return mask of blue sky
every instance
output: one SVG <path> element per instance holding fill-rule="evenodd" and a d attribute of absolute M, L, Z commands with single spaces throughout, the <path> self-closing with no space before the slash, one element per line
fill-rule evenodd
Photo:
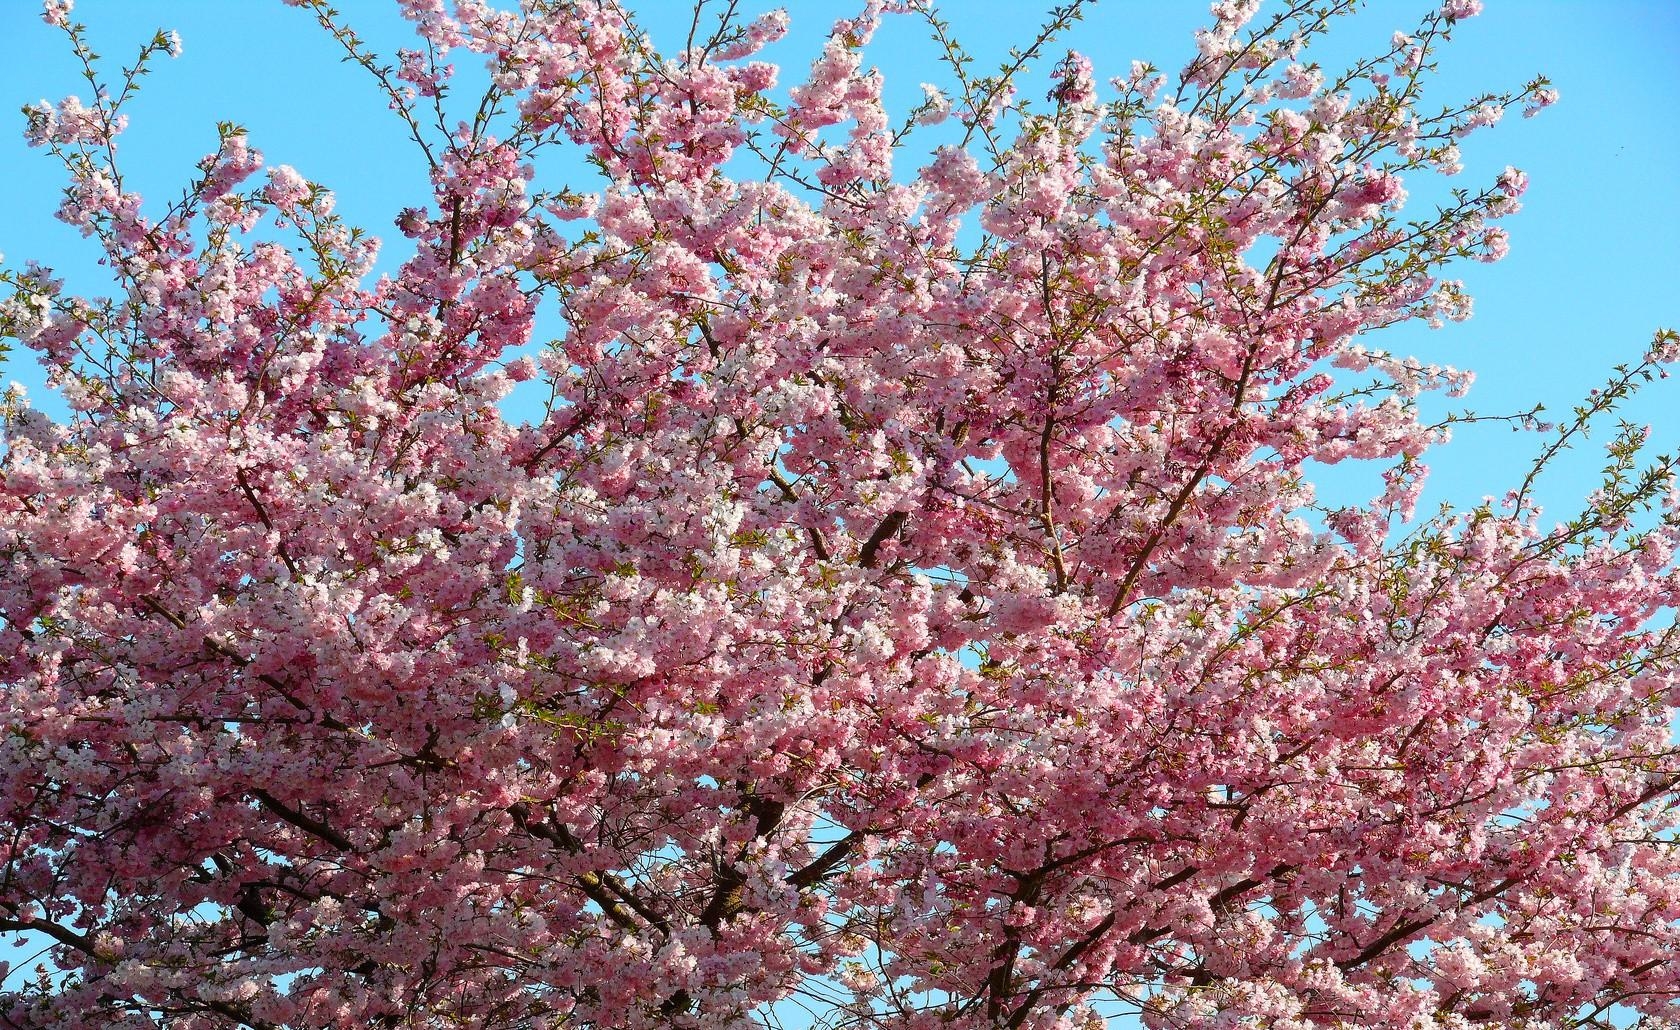
<path fill-rule="evenodd" d="M 1619 361 L 1636 360 L 1657 327 L 1680 324 L 1680 144 L 1673 113 L 1680 109 L 1680 0 L 1490 0 L 1488 13 L 1463 25 L 1442 59 L 1434 95 L 1443 102 L 1549 75 L 1563 101 L 1532 121 L 1515 118 L 1467 144 L 1464 183 L 1480 185 L 1511 163 L 1532 175 L 1524 212 L 1509 221 L 1513 254 L 1497 265 L 1465 265 L 1460 271 L 1477 300 L 1474 320 L 1437 332 L 1408 328 L 1372 345 L 1478 370 L 1479 381 L 1466 403 L 1481 413 L 1519 410 L 1539 401 L 1562 413 Z M 333 189 L 347 218 L 389 238 L 395 212 L 426 197 L 424 179 L 405 138 L 361 70 L 339 63 L 336 49 L 303 13 L 273 0 L 79 0 L 76 17 L 89 23 L 96 50 L 122 61 L 157 27 L 176 28 L 186 40 L 182 58 L 160 63 L 132 110 L 122 154 L 129 180 L 161 201 L 176 192 L 213 143 L 219 119 L 243 124 L 271 163 L 286 163 Z M 23 146 L 21 116 L 0 117 L 0 173 L 7 189 L 0 210 L 0 250 L 13 267 L 32 257 L 54 267 L 76 287 L 100 288 L 91 246 L 50 217 L 63 180 L 51 157 Z M 1190 54 L 1190 32 L 1207 17 L 1200 0 L 1107 0 L 1067 40 L 1094 58 L 1100 77 L 1123 73 L 1134 57 L 1174 69 Z M 0 15 L 0 111 L 85 90 L 59 35 L 41 23 L 31 0 L 5 0 Z M 1516 484 L 1543 440 L 1495 426 L 1463 428 L 1454 444 L 1432 455 L 1436 473 L 1427 499 L 1471 503 Z M 1037 26 L 1042 3 L 999 0 L 950 0 L 945 13 L 983 69 L 994 65 Z M 919 82 L 942 80 L 919 22 L 890 19 L 871 54 L 901 111 L 920 98 Z M 1411 27 L 1427 5 L 1413 0 L 1375 0 L 1318 55 L 1326 64 L 1384 45 L 1392 30 Z M 787 0 L 794 30 L 769 56 L 797 70 L 814 55 L 826 25 L 856 6 L 831 0 Z M 1630 418 L 1653 424 L 1658 447 L 1680 448 L 1679 375 L 1629 409 Z M 1539 494 L 1561 518 L 1594 483 L 1595 453 L 1577 451 Z M 388 0 L 339 0 L 373 42 L 403 38 Z M 678 42 L 686 0 L 636 2 L 657 40 Z M 30 354 L 16 350 L 0 379 L 23 381 L 43 408 L 57 412 Z"/>

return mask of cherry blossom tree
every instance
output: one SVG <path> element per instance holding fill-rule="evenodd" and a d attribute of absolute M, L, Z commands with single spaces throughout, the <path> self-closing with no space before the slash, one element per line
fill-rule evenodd
<path fill-rule="evenodd" d="M 116 142 L 141 72 L 177 44 L 162 33 L 113 76 L 93 56 L 66 0 L 44 8 L 86 68 L 86 94 L 28 109 L 28 135 L 69 172 L 60 217 L 100 245 L 111 290 L 81 297 L 34 264 L 6 270 L 2 331 L 41 359 L 73 415 L 56 423 L 8 393 L 0 474 L 0 929 L 51 945 L 50 962 L 6 981 L 0 1025 L 31 1028 L 1088 1027 L 1130 1012 L 1151 1028 L 1680 1026 L 1680 759 L 1669 727 L 1678 701 L 1673 460 L 1646 455 L 1638 426 L 1611 433 L 1603 484 L 1573 518 L 1542 520 L 1534 477 L 1680 350 L 1667 332 L 1554 428 L 1532 472 L 1478 508 L 1416 516 L 1425 452 L 1451 429 L 1419 397 L 1470 379 L 1371 347 L 1376 329 L 1468 314 L 1455 262 L 1498 259 L 1526 180 L 1516 169 L 1403 215 L 1406 188 L 1457 172 L 1462 137 L 1555 97 L 1545 82 L 1444 105 L 1423 97 L 1440 48 L 1477 0 L 1449 0 L 1381 52 L 1338 71 L 1310 55 L 1353 0 L 1222 1 L 1179 72 L 1137 64 L 1110 82 L 1056 42 L 1080 7 L 1057 8 L 1003 70 L 986 76 L 920 0 L 863 5 L 786 90 L 757 54 L 788 22 L 703 3 L 685 40 L 662 51 L 613 0 L 398 0 L 416 40 L 387 61 L 323 0 L 287 0 L 365 69 L 408 130 L 433 187 L 396 218 L 401 252 L 382 275 L 376 239 L 335 216 L 329 191 L 261 155 L 231 124 L 178 199 L 143 201 L 123 179 Z M 932 33 L 946 61 L 920 107 L 890 116 L 865 52 L 876 31 Z M 1349 506 L 1317 499 L 1312 468 L 1350 459 L 1386 467 L 1381 495 Z M 588 160 L 600 182 L 550 182 L 568 154 Z M 1035 63 L 1055 70 L 1049 96 L 1014 95 Z"/>

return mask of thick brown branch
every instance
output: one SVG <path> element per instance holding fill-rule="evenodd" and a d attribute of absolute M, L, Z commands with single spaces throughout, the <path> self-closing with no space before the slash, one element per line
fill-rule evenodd
<path fill-rule="evenodd" d="M 302 579 L 299 569 L 289 552 L 283 540 L 279 539 L 279 532 L 249 481 L 244 468 L 238 468 L 235 474 L 236 480 L 243 494 L 265 528 L 277 538 L 276 550 L 291 576 L 294 582 Z"/>
<path fill-rule="evenodd" d="M 1346 972 L 1364 965 L 1382 954 L 1395 944 L 1403 941 L 1436 921 L 1440 915 L 1401 920 L 1366 946 L 1357 955 L 1335 962 L 1338 968 Z M 1511 875 L 1490 887 L 1466 898 L 1453 911 L 1458 911 L 1498 896 L 1511 887 L 1529 877 L 1533 873 L 1521 873 Z"/>
<path fill-rule="evenodd" d="M 261 788 L 252 788 L 249 792 L 263 807 L 289 824 L 345 852 L 354 852 L 355 848 L 349 839 L 329 825 L 283 803 Z"/>
<path fill-rule="evenodd" d="M 1162 520 L 1150 533 L 1121 583 L 1108 608 L 1108 617 L 1114 617 L 1125 607 L 1134 586 L 1147 566 L 1149 560 L 1169 529 L 1175 524 L 1197 489 L 1210 473 L 1213 465 L 1240 423 L 1241 406 L 1251 377 L 1260 344 L 1256 343 L 1249 347 L 1241 372 L 1234 386 L 1233 404 L 1226 424 L 1214 438 L 1198 467 L 1172 500 Z"/>
<path fill-rule="evenodd" d="M 780 469 L 772 468 L 768 478 L 779 490 L 785 499 L 791 502 L 798 502 L 799 496 L 792 483 Z M 819 559 L 826 561 L 831 560 L 832 553 L 822 532 L 814 527 L 807 527 L 808 536 Z"/>
<path fill-rule="evenodd" d="M 29 933 L 34 932 L 42 933 L 60 943 L 94 957 L 98 957 L 91 936 L 80 934 L 48 920 L 23 919 L 23 920 L 0 917 L 0 931 Z"/>
<path fill-rule="evenodd" d="M 857 562 L 860 567 L 872 568 L 878 563 L 880 548 L 903 528 L 909 514 L 904 511 L 894 511 L 885 517 L 861 547 Z"/>
<path fill-rule="evenodd" d="M 720 862 L 715 874 L 711 895 L 698 920 L 699 924 L 714 931 L 726 921 L 741 911 L 742 905 L 741 893 L 745 883 L 745 877 L 732 861 Z M 742 813 L 753 820 L 755 839 L 767 838 L 779 825 L 786 808 L 782 802 L 749 794 L 742 804 Z"/>
<path fill-rule="evenodd" d="M 639 898 L 631 888 L 608 871 L 584 871 L 574 877 L 580 889 L 623 929 L 638 933 L 643 926 L 636 917 L 668 936 L 670 932 L 669 922 Z M 516 826 L 526 833 L 555 845 L 572 854 L 581 854 L 584 850 L 582 842 L 563 825 L 553 822 L 533 820 L 530 806 L 522 803 L 511 806 L 508 811 Z"/>
<path fill-rule="evenodd" d="M 787 882 L 798 889 L 804 889 L 818 883 L 830 872 L 848 858 L 856 846 L 866 835 L 864 831 L 854 830 L 838 841 L 831 845 L 809 863 L 788 875 Z"/>
<path fill-rule="evenodd" d="M 1074 964 L 1112 928 L 1117 919 L 1117 913 L 1112 911 L 1083 937 L 1068 948 L 1052 967 L 1055 972 L 1063 972 Z M 1040 1000 L 1051 985 L 1042 984 L 1030 992 L 1022 1004 L 1015 1009 L 1007 1024 L 1012 1030 L 1021 1026 L 1036 1009 Z"/>

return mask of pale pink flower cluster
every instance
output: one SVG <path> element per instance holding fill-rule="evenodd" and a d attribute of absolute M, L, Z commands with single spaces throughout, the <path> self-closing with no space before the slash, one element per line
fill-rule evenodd
<path fill-rule="evenodd" d="M 25 138 L 32 146 L 90 144 L 102 142 L 108 134 L 113 135 L 121 132 L 127 125 L 126 116 L 117 116 L 108 128 L 105 121 L 106 113 L 97 107 L 88 107 L 77 96 L 68 96 L 56 104 L 42 100 L 23 109 L 27 120 Z"/>
<path fill-rule="evenodd" d="M 1292 63 L 1286 70 L 1275 90 L 1277 96 L 1284 99 L 1299 99 L 1306 98 L 1322 88 L 1325 80 L 1321 70 Z"/>
<path fill-rule="evenodd" d="M 1544 87 L 1533 89 L 1524 104 L 1522 113 L 1524 117 L 1532 117 L 1558 101 L 1560 94 L 1555 88 Z"/>
<path fill-rule="evenodd" d="M 952 105 L 948 96 L 937 85 L 922 83 L 921 87 L 924 99 L 923 104 L 924 109 L 918 117 L 919 125 L 934 125 L 944 121 L 950 116 Z"/>
<path fill-rule="evenodd" d="M 300 203 L 307 199 L 311 192 L 311 185 L 294 169 L 288 165 L 280 165 L 270 170 L 268 184 L 263 191 L 264 199 L 280 211 L 290 213 Z"/>
<path fill-rule="evenodd" d="M 722 60 L 737 60 L 756 54 L 765 47 L 781 40 L 786 34 L 789 24 L 787 11 L 778 9 L 761 15 L 750 23 L 742 33 L 739 42 L 719 49 L 717 56 Z"/>
<path fill-rule="evenodd" d="M 1051 91 L 1051 97 L 1056 103 L 1075 108 L 1088 108 L 1095 105 L 1096 92 L 1091 60 L 1081 54 L 1070 51 L 1067 56 L 1056 68 L 1051 77 L 1056 84 Z"/>

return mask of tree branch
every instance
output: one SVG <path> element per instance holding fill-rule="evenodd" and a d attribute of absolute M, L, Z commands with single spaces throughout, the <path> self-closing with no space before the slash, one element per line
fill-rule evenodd
<path fill-rule="evenodd" d="M 348 838 L 327 824 L 281 802 L 263 788 L 251 788 L 249 792 L 264 808 L 290 824 L 345 852 L 354 853 L 356 849 Z"/>
<path fill-rule="evenodd" d="M 909 512 L 895 511 L 885 517 L 861 547 L 857 561 L 858 566 L 865 568 L 872 568 L 877 564 L 881 547 L 901 529 L 907 520 Z"/>

